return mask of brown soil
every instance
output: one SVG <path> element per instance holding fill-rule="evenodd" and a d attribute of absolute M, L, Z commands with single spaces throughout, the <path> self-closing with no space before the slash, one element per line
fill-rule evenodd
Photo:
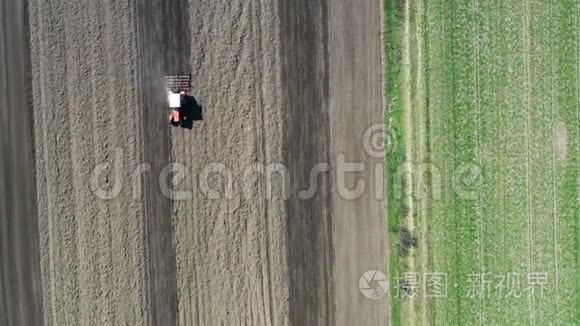
<path fill-rule="evenodd" d="M 379 1 L 355 5 L 343 0 L 250 1 L 234 0 L 144 1 L 30 0 L 30 23 L 33 124 L 27 129 L 33 136 L 34 150 L 24 148 L 22 153 L 35 153 L 35 160 L 24 177 L 37 193 L 38 236 L 39 268 L 29 276 L 37 279 L 42 305 L 30 313 L 46 325 L 126 324 L 131 325 L 342 325 L 386 323 L 386 300 L 368 300 L 358 290 L 358 280 L 367 269 L 386 270 L 386 249 L 383 199 L 374 187 L 384 179 L 374 168 L 382 161 L 363 152 L 365 130 L 382 121 Z M 191 129 L 173 128 L 167 125 L 163 75 L 192 73 L 192 94 L 203 110 L 203 120 L 195 121 Z M 338 154 L 344 154 L 347 161 L 365 163 L 367 191 L 358 200 L 345 200 L 336 189 Z M 297 195 L 310 185 L 310 170 L 319 162 L 329 162 L 334 170 L 318 177 L 318 190 L 312 198 L 302 199 Z M 251 173 L 258 162 L 270 169 L 280 162 L 286 168 L 287 199 L 279 177 L 270 185 L 267 174 Z M 162 177 L 170 163 L 180 164 L 186 171 L 183 178 Z M 180 200 L 168 197 L 165 188 L 192 192 Z M 109 199 L 96 195 L 95 184 L 114 194 Z M 93 179 L 97 167 L 104 167 L 101 175 Z M 222 180 L 231 178 L 231 188 Z M 4 304 L 1 309 L 17 310 Z"/>

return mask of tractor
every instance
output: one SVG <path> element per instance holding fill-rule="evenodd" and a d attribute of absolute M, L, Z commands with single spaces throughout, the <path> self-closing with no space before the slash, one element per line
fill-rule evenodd
<path fill-rule="evenodd" d="M 187 111 L 184 107 L 184 102 L 191 85 L 191 75 L 174 75 L 172 76 L 165 76 L 165 83 L 167 90 L 167 95 L 169 110 L 168 118 L 171 125 L 176 126 L 183 126 L 187 120 L 188 122 Z"/>

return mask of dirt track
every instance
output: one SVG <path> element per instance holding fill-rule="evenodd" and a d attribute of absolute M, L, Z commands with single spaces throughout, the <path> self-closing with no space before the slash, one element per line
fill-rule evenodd
<path fill-rule="evenodd" d="M 0 166 L 0 325 L 39 325 L 42 320 L 42 300 L 39 255 L 38 228 L 35 206 L 36 198 L 34 175 L 33 138 L 31 118 L 32 112 L 27 93 L 30 89 L 29 81 L 30 73 L 28 69 L 30 58 L 25 27 L 26 9 L 23 5 L 3 2 L 0 5 Z"/>
<path fill-rule="evenodd" d="M 381 68 L 381 26 L 380 21 L 381 1 L 352 2 L 340 0 L 330 0 L 329 28 L 330 32 L 329 56 L 330 68 L 330 114 L 332 162 L 335 169 L 340 165 L 342 155 L 345 162 L 363 163 L 364 171 L 345 175 L 344 188 L 336 176 L 333 195 L 335 264 L 336 304 L 336 319 L 342 325 L 387 325 L 386 297 L 380 300 L 370 300 L 358 294 L 358 280 L 364 272 L 371 270 L 386 272 L 387 263 L 385 225 L 385 213 L 383 188 L 384 176 L 380 171 L 383 155 L 382 144 L 373 141 L 383 135 L 375 129 L 383 123 Z M 360 181 L 366 182 L 363 194 L 350 199 Z"/>
<path fill-rule="evenodd" d="M 378 0 L 350 7 L 345 0 L 245 1 L 208 0 L 148 1 L 30 0 L 34 125 L 44 320 L 46 325 L 108 324 L 155 325 L 249 325 L 386 324 L 386 302 L 365 299 L 358 290 L 358 280 L 365 270 L 386 268 L 382 201 L 371 190 L 355 201 L 344 200 L 336 191 L 337 154 L 365 163 L 369 170 L 377 160 L 362 152 L 363 134 L 367 128 L 382 121 Z M 162 75 L 192 72 L 193 95 L 203 110 L 203 120 L 196 122 L 191 130 L 167 127 Z M 334 169 L 318 176 L 316 193 L 305 200 L 297 195 L 311 185 L 311 169 L 319 162 L 329 162 Z M 184 173 L 162 178 L 170 162 Z M 362 174 L 371 188 L 380 175 Z"/>

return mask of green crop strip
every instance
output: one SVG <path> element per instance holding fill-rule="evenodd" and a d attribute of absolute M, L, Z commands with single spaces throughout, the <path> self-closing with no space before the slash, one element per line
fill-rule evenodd
<path fill-rule="evenodd" d="M 384 1 L 384 7 L 385 29 L 384 33 L 385 69 L 385 98 L 387 99 L 385 121 L 387 150 L 385 160 L 388 171 L 394 171 L 403 163 L 403 149 L 401 145 L 402 138 L 401 117 L 402 110 L 399 87 L 399 83 L 401 71 L 401 41 L 402 19 L 403 12 L 401 6 L 396 6 L 394 1 Z M 394 184 L 388 179 L 387 184 L 388 201 L 387 210 L 387 224 L 389 228 L 389 248 L 396 248 L 396 231 L 400 223 L 401 208 L 395 194 Z M 394 291 L 391 291 L 390 308 L 390 320 L 392 325 L 401 325 L 401 304 Z M 394 276 L 402 272 L 400 258 L 395 254 L 391 254 L 389 258 L 390 284 L 396 284 L 397 280 Z M 388 178 L 392 178 L 389 173 Z M 391 286 L 391 290 L 395 287 Z"/>
<path fill-rule="evenodd" d="M 394 325 L 423 324 L 576 324 L 580 323 L 580 220 L 579 212 L 580 168 L 580 24 L 580 2 L 573 0 L 558 1 L 442 0 L 411 2 L 385 0 L 384 7 L 386 128 L 388 145 L 386 154 L 388 199 L 387 218 L 389 236 L 391 296 L 390 317 Z M 428 293 L 426 274 L 445 273 L 447 289 L 445 297 L 425 297 Z M 408 292 L 409 280 L 399 276 L 416 273 L 420 276 L 419 293 L 411 298 Z"/>

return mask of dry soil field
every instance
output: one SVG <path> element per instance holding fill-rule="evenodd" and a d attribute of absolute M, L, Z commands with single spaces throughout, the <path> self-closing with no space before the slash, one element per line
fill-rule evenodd
<path fill-rule="evenodd" d="M 0 56 L 23 72 L 1 70 L 0 90 L 8 102 L 2 102 L 3 143 L 1 203 L 2 295 L 0 322 L 28 324 L 69 325 L 318 325 L 386 324 L 387 301 L 365 299 L 358 290 L 359 277 L 367 270 L 386 268 L 386 242 L 382 193 L 383 176 L 375 168 L 383 156 L 363 151 L 366 130 L 382 122 L 382 101 L 380 27 L 380 1 L 364 1 L 356 5 L 344 0 L 211 0 L 147 1 L 31 0 L 10 15 L 3 10 Z M 190 129 L 172 128 L 167 123 L 163 75 L 192 73 L 192 92 L 203 113 Z M 363 173 L 341 177 L 341 158 L 364 165 Z M 354 200 L 346 199 L 341 188 L 353 188 L 357 180 L 365 180 L 366 190 Z M 11 128 L 15 105 L 29 108 L 21 129 Z M 8 15 L 22 31 L 20 39 L 8 39 Z M 22 40 L 21 54 L 7 53 L 7 45 Z M 310 172 L 318 163 L 328 163 L 331 169 L 317 175 Z M 8 303 L 9 298 L 31 298 L 31 305 Z M 23 186 L 20 202 L 12 194 Z M 316 192 L 300 195 L 316 184 Z M 31 139 L 19 147 L 15 141 Z"/>

